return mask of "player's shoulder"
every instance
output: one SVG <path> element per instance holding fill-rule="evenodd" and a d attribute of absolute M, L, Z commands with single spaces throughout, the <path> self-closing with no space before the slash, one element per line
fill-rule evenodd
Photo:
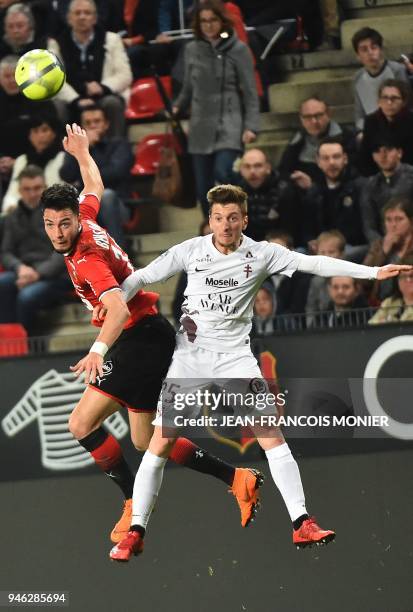
<path fill-rule="evenodd" d="M 85 219 L 88 218 L 95 220 L 99 211 L 100 201 L 97 195 L 93 193 L 83 193 L 78 197 L 79 203 L 79 210 L 81 218 Z"/>

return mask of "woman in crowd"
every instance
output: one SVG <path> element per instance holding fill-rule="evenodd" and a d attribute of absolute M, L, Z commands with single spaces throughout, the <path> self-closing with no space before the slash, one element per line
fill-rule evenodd
<path fill-rule="evenodd" d="M 370 248 L 363 262 L 364 265 L 375 266 L 382 266 L 388 264 L 395 263 L 399 264 L 405 257 L 413 253 L 413 203 L 409 198 L 405 197 L 395 196 L 389 200 L 382 210 L 384 230 L 384 236 L 371 243 Z M 390 296 L 393 290 L 393 285 L 392 280 L 388 280 L 381 283 L 375 283 L 371 296 L 373 302 L 376 297 L 381 301 Z"/>
<path fill-rule="evenodd" d="M 394 287 L 393 294 L 383 301 L 379 309 L 369 321 L 369 324 L 391 323 L 407 321 L 413 321 L 413 271 L 401 272 L 398 277 L 394 279 Z M 401 263 L 411 265 L 413 264 L 413 254 L 401 260 Z"/>
<path fill-rule="evenodd" d="M 377 173 L 379 169 L 372 157 L 373 152 L 378 138 L 388 137 L 392 142 L 396 142 L 403 151 L 402 162 L 413 165 L 413 113 L 410 109 L 410 84 L 396 79 L 387 79 L 381 84 L 378 94 L 378 110 L 366 116 L 360 151 L 360 169 L 363 175 L 370 176 Z"/>
<path fill-rule="evenodd" d="M 193 25 L 195 40 L 187 44 L 185 51 L 185 71 L 183 87 L 174 105 L 175 114 L 190 108 L 189 139 L 189 151 L 192 155 L 197 188 L 197 195 L 206 217 L 209 212 L 205 193 L 217 183 L 231 183 L 233 163 L 245 145 L 254 141 L 258 130 L 259 114 L 259 106 L 251 54 L 247 46 L 239 40 L 234 32 L 232 23 L 228 16 L 222 3 L 215 0 L 207 0 L 195 10 Z"/>

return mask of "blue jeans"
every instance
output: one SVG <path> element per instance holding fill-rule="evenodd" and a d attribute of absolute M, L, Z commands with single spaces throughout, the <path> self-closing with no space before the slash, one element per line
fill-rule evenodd
<path fill-rule="evenodd" d="M 98 213 L 97 220 L 98 224 L 105 228 L 110 235 L 117 243 L 121 248 L 125 249 L 125 239 L 122 227 L 123 223 L 128 220 L 128 212 L 126 207 L 115 191 L 111 189 L 105 189 L 101 198 L 99 214 Z"/>
<path fill-rule="evenodd" d="M 217 184 L 231 183 L 234 179 L 233 166 L 235 160 L 241 152 L 239 150 L 231 149 L 223 149 L 210 154 L 193 154 L 192 156 L 196 185 L 197 199 L 201 204 L 205 217 L 209 217 L 209 205 L 207 201 L 206 195 L 209 190 Z"/>
<path fill-rule="evenodd" d="M 55 305 L 62 301 L 67 293 L 72 287 L 70 280 L 62 277 L 54 279 L 44 279 L 30 284 L 19 290 L 16 286 L 17 275 L 13 272 L 2 272 L 0 275 L 0 323 L 19 323 L 26 329 L 29 334 L 33 328 L 37 311 L 43 308 Z"/>

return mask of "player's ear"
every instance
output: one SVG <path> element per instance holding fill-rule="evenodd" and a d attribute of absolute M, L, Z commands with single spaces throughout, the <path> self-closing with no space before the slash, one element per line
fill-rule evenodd
<path fill-rule="evenodd" d="M 242 229 L 245 230 L 248 224 L 248 215 L 244 215 L 243 220 L 243 222 Z"/>

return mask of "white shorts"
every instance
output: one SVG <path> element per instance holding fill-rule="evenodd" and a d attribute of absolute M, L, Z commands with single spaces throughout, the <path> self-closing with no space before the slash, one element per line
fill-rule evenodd
<path fill-rule="evenodd" d="M 249 381 L 258 379 L 263 380 L 262 374 L 256 359 L 250 350 L 238 354 L 234 353 L 213 352 L 194 345 L 187 340 L 185 336 L 178 335 L 177 343 L 158 404 L 156 417 L 152 424 L 156 426 L 162 426 L 162 408 L 166 392 L 170 395 L 177 392 L 185 394 L 190 393 L 196 388 L 204 388 L 214 383 L 222 387 L 227 382 L 240 379 Z"/>

